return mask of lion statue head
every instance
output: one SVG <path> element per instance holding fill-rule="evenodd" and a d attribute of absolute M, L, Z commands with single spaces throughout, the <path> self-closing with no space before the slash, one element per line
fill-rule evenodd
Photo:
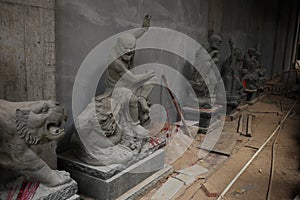
<path fill-rule="evenodd" d="M 43 144 L 61 138 L 65 132 L 63 126 L 65 118 L 65 112 L 64 108 L 60 106 L 57 102 L 51 101 L 40 101 L 30 105 L 26 108 L 21 110 L 20 108 L 16 109 L 16 122 L 17 132 L 20 137 L 25 140 L 26 143 L 30 145 Z"/>

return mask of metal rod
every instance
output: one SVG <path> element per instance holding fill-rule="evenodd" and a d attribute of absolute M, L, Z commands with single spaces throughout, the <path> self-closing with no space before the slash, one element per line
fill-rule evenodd
<path fill-rule="evenodd" d="M 172 99 L 172 101 L 174 104 L 178 113 L 180 116 L 182 122 L 189 136 L 192 137 L 192 135 L 189 130 L 184 118 L 182 111 L 177 101 L 176 102 L 176 98 L 175 96 L 169 87 L 167 83 L 166 77 L 163 75 L 162 74 L 162 79 L 165 83 L 166 88 Z"/>

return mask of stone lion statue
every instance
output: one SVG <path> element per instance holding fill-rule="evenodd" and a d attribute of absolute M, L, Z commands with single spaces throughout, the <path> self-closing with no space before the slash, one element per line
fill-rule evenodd
<path fill-rule="evenodd" d="M 65 113 L 63 107 L 59 106 L 57 102 L 51 101 L 12 102 L 6 101 L 0 99 L 0 167 L 16 171 L 24 176 L 33 178 L 48 187 L 54 187 L 72 181 L 68 173 L 63 171 L 53 170 L 39 157 L 38 149 L 41 145 L 60 138 L 64 135 L 63 125 Z"/>

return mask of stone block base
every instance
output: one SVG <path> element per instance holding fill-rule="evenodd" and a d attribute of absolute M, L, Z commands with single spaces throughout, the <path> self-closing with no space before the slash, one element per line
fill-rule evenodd
<path fill-rule="evenodd" d="M 183 113 L 186 120 L 192 120 L 199 119 L 199 121 L 198 126 L 200 127 L 199 131 L 202 130 L 198 133 L 203 133 L 208 131 L 202 131 L 203 130 L 209 129 L 215 123 L 219 120 L 220 115 L 223 108 L 219 105 L 215 105 L 210 109 L 195 109 L 187 107 L 183 107 Z"/>
<path fill-rule="evenodd" d="M 247 100 L 248 102 L 253 100 L 258 97 L 257 92 L 257 90 L 255 89 L 251 90 L 249 89 L 245 89 L 245 93 L 247 94 Z"/>
<path fill-rule="evenodd" d="M 76 200 L 80 199 L 78 195 L 76 195 L 78 189 L 77 187 L 77 183 L 73 180 L 63 185 L 55 187 L 47 187 L 41 184 L 39 184 L 39 185 L 35 192 L 34 192 L 33 188 L 35 183 L 27 183 L 24 191 L 26 190 L 25 194 L 24 192 L 20 192 L 21 188 L 24 183 L 24 177 L 20 177 L 6 184 L 4 184 L 0 185 L 0 199 L 17 199 L 18 195 L 22 195 L 26 199 L 30 199 L 29 195 L 30 196 L 32 197 L 32 200 L 59 200 L 63 199 L 70 200 Z"/>
<path fill-rule="evenodd" d="M 164 156 L 165 154 L 163 149 L 159 149 L 145 158 L 130 166 L 124 170 L 118 172 L 118 165 L 102 166 L 94 166 L 88 165 L 82 162 L 78 159 L 70 152 L 66 152 L 58 156 L 59 162 L 59 167 L 64 169 L 71 173 L 71 177 L 77 181 L 79 188 L 79 193 L 92 198 L 104 200 L 110 200 L 115 199 L 129 190 L 156 172 L 164 167 Z"/>

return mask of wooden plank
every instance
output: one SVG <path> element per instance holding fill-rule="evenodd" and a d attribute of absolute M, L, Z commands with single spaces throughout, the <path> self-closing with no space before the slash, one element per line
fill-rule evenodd
<path fill-rule="evenodd" d="M 252 122 L 252 134 L 256 136 L 251 138 L 250 140 L 246 145 L 253 148 L 259 148 L 264 142 L 271 134 L 278 124 L 281 119 L 281 117 L 277 115 L 272 115 L 264 114 L 262 115 L 258 115 Z"/>
<path fill-rule="evenodd" d="M 205 186 L 201 189 L 205 189 L 209 191 L 205 193 L 212 194 L 216 194 L 214 193 L 220 194 L 232 179 L 242 168 L 252 156 L 254 153 L 253 149 L 246 148 L 242 148 L 242 149 L 232 156 L 232 158 L 230 159 L 218 170 L 203 184 Z M 200 197 L 198 197 L 198 199 L 203 199 Z"/>
<path fill-rule="evenodd" d="M 201 187 L 204 191 L 208 197 L 217 197 L 218 195 L 218 191 L 216 191 L 214 186 L 209 183 L 203 183 L 201 186 Z"/>
<path fill-rule="evenodd" d="M 234 132 L 223 132 L 215 145 L 211 150 L 206 148 L 207 145 L 202 145 L 202 141 L 199 145 L 198 148 L 216 153 L 220 153 L 221 155 L 225 155 L 230 156 L 232 152 L 237 140 L 240 136 L 238 133 Z"/>
<path fill-rule="evenodd" d="M 178 195 L 179 196 L 175 199 L 180 200 L 184 200 L 191 199 L 197 191 L 201 188 L 201 184 L 196 182 L 196 183 L 193 184 L 185 190 L 182 194 Z"/>
<path fill-rule="evenodd" d="M 253 116 L 252 115 L 248 115 L 247 126 L 247 135 L 246 136 L 252 137 L 252 120 Z"/>
<path fill-rule="evenodd" d="M 242 134 L 243 134 L 243 127 L 244 115 L 242 114 L 239 119 L 238 126 L 238 128 L 237 133 Z"/>

